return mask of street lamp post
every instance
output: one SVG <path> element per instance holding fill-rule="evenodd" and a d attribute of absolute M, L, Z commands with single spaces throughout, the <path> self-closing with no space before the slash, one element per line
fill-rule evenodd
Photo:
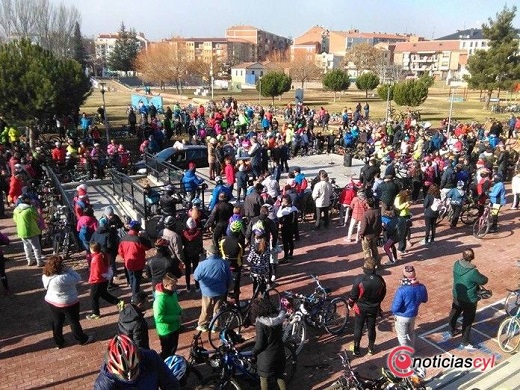
<path fill-rule="evenodd" d="M 450 105 L 448 121 L 447 133 L 448 135 L 451 127 L 452 114 L 453 110 L 453 105 L 455 88 L 452 88 L 450 99 Z"/>
<path fill-rule="evenodd" d="M 214 97 L 214 86 L 213 88 L 214 80 L 213 64 L 213 60 L 210 65 L 210 74 L 211 92 L 211 97 L 212 101 Z"/>
<path fill-rule="evenodd" d="M 261 81 L 262 77 L 259 77 L 259 91 L 258 104 L 261 105 L 261 93 L 262 89 L 260 88 L 262 88 Z"/>
<path fill-rule="evenodd" d="M 103 108 L 104 116 L 103 120 L 105 128 L 106 135 L 107 147 L 110 143 L 109 136 L 109 129 L 107 115 L 105 99 L 106 86 L 106 82 L 100 82 L 101 91 L 103 104 Z"/>
<path fill-rule="evenodd" d="M 388 80 L 387 89 L 387 93 L 386 112 L 386 122 L 388 123 L 389 118 L 390 114 L 390 92 L 392 84 L 391 83 L 390 79 Z"/>

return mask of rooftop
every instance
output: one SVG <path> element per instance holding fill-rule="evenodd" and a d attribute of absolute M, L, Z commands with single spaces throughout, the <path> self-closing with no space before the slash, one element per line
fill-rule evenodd
<path fill-rule="evenodd" d="M 430 51 L 453 51 L 459 49 L 459 42 L 456 40 L 446 40 L 442 41 L 438 40 L 432 41 L 406 42 L 399 42 L 395 44 L 395 52 L 407 52 Z"/>
<path fill-rule="evenodd" d="M 472 39 L 485 39 L 482 32 L 482 29 L 480 29 L 470 28 L 472 29 L 458 30 L 454 33 L 435 39 L 437 40 L 449 40 Z"/>

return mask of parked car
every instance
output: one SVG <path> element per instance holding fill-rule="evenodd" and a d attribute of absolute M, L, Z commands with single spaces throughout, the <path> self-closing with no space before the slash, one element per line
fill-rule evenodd
<path fill-rule="evenodd" d="M 208 153 L 207 146 L 197 145 L 187 145 L 182 148 L 170 147 L 164 149 L 156 154 L 152 157 L 153 161 L 152 166 L 157 165 L 154 163 L 160 163 L 167 162 L 182 170 L 188 169 L 189 163 L 194 162 L 197 168 L 208 167 Z M 134 164 L 135 170 L 140 173 L 146 173 L 146 164 L 144 158 Z"/>

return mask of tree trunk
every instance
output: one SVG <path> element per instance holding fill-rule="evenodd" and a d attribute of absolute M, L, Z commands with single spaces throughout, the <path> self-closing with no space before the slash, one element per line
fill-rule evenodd
<path fill-rule="evenodd" d="M 489 109 L 490 101 L 492 93 L 492 90 L 489 90 L 486 92 L 485 101 L 484 109 L 488 110 Z"/>
<path fill-rule="evenodd" d="M 368 90 L 365 90 L 365 97 L 367 100 L 368 96 Z"/>
<path fill-rule="evenodd" d="M 301 83 L 301 87 L 303 91 L 304 88 L 304 84 L 305 80 L 302 80 Z"/>
<path fill-rule="evenodd" d="M 500 97 L 500 94 L 501 90 L 499 86 L 497 93 L 497 99 L 501 98 Z"/>
<path fill-rule="evenodd" d="M 334 91 L 334 102 L 336 102 L 336 93 L 338 92 Z"/>
<path fill-rule="evenodd" d="M 274 107 L 274 101 L 275 97 L 273 94 L 272 99 L 272 104 Z"/>

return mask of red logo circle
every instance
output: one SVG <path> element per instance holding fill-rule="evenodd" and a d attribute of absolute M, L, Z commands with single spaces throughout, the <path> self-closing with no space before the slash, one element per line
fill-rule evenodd
<path fill-rule="evenodd" d="M 387 365 L 392 374 L 398 377 L 403 378 L 411 376 L 413 373 L 412 361 L 412 357 L 414 353 L 414 349 L 410 347 L 406 346 L 400 346 L 391 350 L 387 358 Z"/>

